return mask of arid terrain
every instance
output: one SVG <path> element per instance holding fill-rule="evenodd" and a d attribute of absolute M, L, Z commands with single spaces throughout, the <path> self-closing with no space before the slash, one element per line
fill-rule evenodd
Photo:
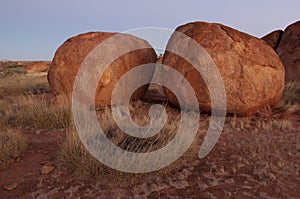
<path fill-rule="evenodd" d="M 3 63 L 0 70 L 0 147 L 2 151 L 0 155 L 0 198 L 149 198 L 300 198 L 299 190 L 300 186 L 300 84 L 286 85 L 283 97 L 277 107 L 263 110 L 251 116 L 245 117 L 239 117 L 235 115 L 228 115 L 221 136 L 213 150 L 204 159 L 199 159 L 198 155 L 199 149 L 207 130 L 210 117 L 209 114 L 201 113 L 198 133 L 194 142 L 186 153 L 179 159 L 171 165 L 161 170 L 144 174 L 131 174 L 119 172 L 104 166 L 89 155 L 80 142 L 72 124 L 70 110 L 66 107 L 59 106 L 52 102 L 52 96 L 45 73 L 29 73 L 16 63 Z M 134 103 L 132 114 L 138 121 L 140 116 L 147 115 L 149 107 L 156 102 L 162 103 L 172 115 L 174 123 L 179 113 L 173 106 L 168 105 L 168 101 L 163 95 L 161 88 L 155 85 L 151 85 L 144 99 Z M 105 112 L 99 110 L 100 119 L 105 116 Z M 108 132 L 112 131 L 113 124 L 108 124 Z M 169 123 L 167 129 L 171 130 L 173 124 Z"/>

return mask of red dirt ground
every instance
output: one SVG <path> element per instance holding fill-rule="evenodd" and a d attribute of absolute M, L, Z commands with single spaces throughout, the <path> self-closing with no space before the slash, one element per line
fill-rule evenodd
<path fill-rule="evenodd" d="M 295 129 L 290 131 L 274 130 L 269 131 L 253 127 L 248 129 L 236 130 L 226 124 L 222 134 L 217 144 L 210 154 L 203 159 L 199 159 L 195 153 L 188 158 L 176 162 L 168 168 L 162 171 L 154 172 L 131 182 L 121 180 L 117 183 L 104 178 L 95 178 L 79 177 L 59 164 L 57 157 L 60 145 L 64 141 L 65 131 L 23 129 L 22 134 L 28 139 L 29 149 L 24 153 L 19 161 L 11 162 L 8 167 L 0 171 L 0 198 L 73 198 L 77 197 L 88 198 L 204 198 L 300 198 L 300 116 L 287 114 L 284 119 L 292 121 Z M 41 174 L 42 165 L 49 165 L 54 166 L 54 170 L 47 174 Z M 4 190 L 3 187 L 14 183 L 18 184 L 16 188 L 10 191 Z M 252 117 L 251 120 L 267 120 L 266 118 Z M 200 132 L 200 137 L 204 135 L 205 132 Z"/>

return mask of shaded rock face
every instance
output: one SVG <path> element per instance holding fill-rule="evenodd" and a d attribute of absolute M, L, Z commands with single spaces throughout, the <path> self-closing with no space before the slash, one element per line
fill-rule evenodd
<path fill-rule="evenodd" d="M 65 42 L 57 49 L 48 73 L 48 80 L 52 91 L 57 98 L 53 101 L 69 102 L 72 96 L 73 85 L 75 81 L 75 78 L 82 63 L 88 54 L 99 44 L 106 39 L 112 37 L 116 33 L 98 32 L 91 32 L 72 37 Z M 136 50 L 122 55 L 110 64 L 108 68 L 105 70 L 98 83 L 96 92 L 95 101 L 96 106 L 102 106 L 111 105 L 111 97 L 113 89 L 120 78 L 131 69 L 142 64 L 155 63 L 157 58 L 156 54 L 152 47 L 145 41 L 134 36 L 122 34 L 126 39 L 126 46 L 133 45 L 140 43 L 148 47 Z M 144 85 L 136 90 L 131 99 L 139 99 L 146 91 L 149 85 Z M 155 70 L 153 70 L 148 74 L 140 75 L 134 78 L 146 78 L 151 79 Z M 115 40 L 111 47 L 111 51 L 118 51 L 118 47 L 120 44 Z M 97 66 L 96 64 L 91 66 L 91 73 L 94 74 Z M 126 90 L 122 91 L 126 93 Z"/>
<path fill-rule="evenodd" d="M 287 27 L 284 32 L 282 36 L 282 38 L 278 47 L 276 50 L 282 61 L 285 66 L 286 72 L 286 81 L 289 82 L 296 81 L 300 82 L 300 21 L 297 22 Z"/>
<path fill-rule="evenodd" d="M 216 65 L 224 82 L 227 98 L 227 113 L 235 113 L 239 115 L 249 115 L 256 112 L 262 108 L 268 105 L 272 106 L 277 104 L 281 97 L 284 86 L 284 68 L 280 59 L 274 50 L 262 40 L 220 24 L 214 24 L 202 22 L 194 22 L 179 27 L 175 30 L 192 38 L 202 46 L 209 54 Z M 172 67 L 181 73 L 189 82 L 193 88 L 198 99 L 200 109 L 209 112 L 211 108 L 210 94 L 204 80 L 192 65 L 180 56 L 166 51 L 163 58 L 163 64 Z M 166 88 L 163 88 L 167 97 L 174 105 L 179 106 L 178 102 L 174 94 Z M 176 48 L 185 50 L 185 46 L 175 46 L 178 41 L 174 40 L 174 33 L 169 40 L 167 48 Z M 198 62 L 201 69 L 201 55 L 189 48 L 190 56 Z M 180 82 L 176 79 L 169 77 L 162 80 L 172 82 L 180 87 Z"/>
<path fill-rule="evenodd" d="M 48 64 L 45 62 L 35 62 L 33 63 L 22 67 L 22 70 L 23 68 L 26 72 L 27 70 L 27 73 L 34 73 L 47 72 L 48 68 Z"/>
<path fill-rule="evenodd" d="M 281 30 L 278 30 L 274 31 L 270 33 L 263 37 L 261 38 L 265 41 L 275 50 L 276 50 L 279 44 L 282 37 L 283 31 Z"/>
<path fill-rule="evenodd" d="M 275 40 L 276 36 L 279 32 L 279 31 L 271 33 L 266 36 L 261 39 L 263 39 L 274 48 L 274 49 L 277 53 L 285 66 L 286 74 L 285 78 L 286 82 L 299 82 L 300 80 L 300 21 L 299 21 L 292 24 L 286 28 L 283 32 L 281 37 L 278 37 L 277 45 L 276 46 L 272 46 L 271 38 Z"/>

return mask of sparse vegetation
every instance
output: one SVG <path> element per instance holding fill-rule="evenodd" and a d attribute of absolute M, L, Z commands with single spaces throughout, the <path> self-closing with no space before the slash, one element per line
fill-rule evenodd
<path fill-rule="evenodd" d="M 163 129 L 154 136 L 150 138 L 140 138 L 132 137 L 122 132 L 116 124 L 111 114 L 111 108 L 106 108 L 102 110 L 98 110 L 98 116 L 99 122 L 102 128 L 108 139 L 113 143 L 119 147 L 129 151 L 143 153 L 147 152 L 154 151 L 161 148 L 170 142 L 173 138 L 177 132 L 179 118 L 181 117 L 177 114 L 167 114 L 172 116 L 168 118 L 168 120 Z M 73 170 L 77 173 L 89 176 L 108 175 L 115 175 L 116 171 L 107 168 L 103 165 L 98 162 L 86 149 L 80 139 L 74 127 L 68 129 L 66 141 L 62 146 L 60 158 L 61 162 L 69 168 Z M 143 126 L 149 124 L 149 117 L 139 117 L 142 115 L 138 115 L 138 117 L 133 117 L 133 120 L 139 125 Z"/>
<path fill-rule="evenodd" d="M 285 107 L 297 104 L 300 105 L 300 83 L 293 82 L 291 83 L 286 84 L 281 101 L 280 101 L 279 105 Z"/>
<path fill-rule="evenodd" d="M 26 74 L 26 71 L 22 69 L 18 63 L 9 61 L 7 62 L 0 62 L 0 78 L 4 78 L 16 75 Z"/>
<path fill-rule="evenodd" d="M 65 107 L 50 107 L 50 98 L 45 95 L 33 95 L 35 94 L 46 93 L 50 91 L 46 76 L 37 77 L 33 76 L 21 75 L 13 75 L 13 76 L 2 78 L 0 78 L 0 126 L 23 127 L 39 128 L 52 129 L 65 128 L 69 125 L 70 117 L 70 113 L 69 108 Z"/>
<path fill-rule="evenodd" d="M 86 176 L 93 176 L 97 175 L 102 172 L 101 171 L 102 166 L 101 163 L 92 156 L 89 153 L 82 143 L 75 129 L 71 127 L 71 128 L 68 129 L 67 134 L 66 140 L 62 147 L 60 154 L 60 159 L 63 164 L 77 173 Z"/>
<path fill-rule="evenodd" d="M 15 159 L 25 150 L 27 145 L 24 137 L 20 135 L 18 131 L 11 129 L 7 129 L 3 130 L 0 130 L 0 169 L 4 168 L 10 160 Z"/>
<path fill-rule="evenodd" d="M 36 76 L 20 75 L 11 75 L 13 76 L 9 76 L 2 78 L 0 78 L 0 98 L 15 96 L 25 95 L 36 94 L 49 93 L 50 91 L 46 76 L 40 76 L 34 77 Z"/>
<path fill-rule="evenodd" d="M 166 105 L 165 108 L 167 110 L 169 118 L 167 123 L 162 130 L 162 131 L 152 138 L 144 139 L 136 138 L 129 136 L 120 130 L 112 117 L 110 108 L 108 108 L 97 110 L 99 123 L 107 136 L 115 145 L 128 151 L 143 153 L 159 149 L 169 143 L 176 133 L 178 128 L 177 124 L 180 119 L 180 114 Z M 104 170 L 105 174 L 113 172 L 101 164 L 93 157 L 89 153 L 83 145 L 76 132 L 75 127 L 68 131 L 66 143 L 62 146 L 61 159 L 63 164 L 66 165 L 77 173 L 90 176 L 95 176 L 102 175 Z M 227 117 L 227 128 L 239 131 L 266 131 L 270 132 L 278 130 L 283 131 L 295 131 L 291 121 L 279 118 L 269 119 L 250 117 L 238 117 L 234 114 L 233 117 Z M 137 110 L 144 106 L 138 102 L 130 107 L 131 111 L 136 111 L 140 114 L 133 114 L 132 117 L 136 123 L 142 126 L 149 124 L 149 118 L 147 114 L 148 110 L 142 113 Z M 208 128 L 208 118 L 205 119 L 205 114 L 201 120 L 205 122 L 200 122 L 200 131 Z"/>
<path fill-rule="evenodd" d="M 276 120 L 266 121 L 259 120 L 256 124 L 257 127 L 262 129 L 265 130 L 272 130 L 277 129 L 285 131 L 290 131 L 294 130 L 293 126 L 291 121 L 287 120 Z"/>
<path fill-rule="evenodd" d="M 6 68 L 16 68 L 20 66 L 15 62 L 11 61 L 2 62 L 1 60 L 0 65 L 0 67 L 8 69 Z"/>
<path fill-rule="evenodd" d="M 70 110 L 66 107 L 51 107 L 49 101 L 46 97 L 40 96 L 41 97 L 29 96 L 20 96 L 10 102 L 12 103 L 9 106 L 3 102 L 1 103 L 0 112 L 1 121 L 0 125 L 4 126 L 19 127 L 43 128 L 44 129 L 53 129 L 66 128 L 69 124 L 71 118 Z"/>
<path fill-rule="evenodd" d="M 100 162 L 89 153 L 83 144 L 78 135 L 73 125 L 72 127 L 68 128 L 67 133 L 66 140 L 61 147 L 59 155 L 59 161 L 62 166 L 66 167 L 72 171 L 77 175 L 83 177 L 90 177 L 97 178 L 101 177 L 102 180 L 107 180 L 114 183 L 119 183 L 123 181 L 130 182 L 139 179 L 148 174 L 142 174 L 138 175 L 129 173 L 124 173 L 113 169 L 106 166 Z"/>
<path fill-rule="evenodd" d="M 239 118 L 235 116 L 231 118 L 227 118 L 230 120 L 230 124 L 231 128 L 232 128 L 239 131 L 254 129 L 253 128 L 271 131 L 276 129 L 284 131 L 291 131 L 295 130 L 293 126 L 291 121 L 284 119 L 272 119 L 264 120 L 260 119 L 252 121 L 250 118 Z"/>

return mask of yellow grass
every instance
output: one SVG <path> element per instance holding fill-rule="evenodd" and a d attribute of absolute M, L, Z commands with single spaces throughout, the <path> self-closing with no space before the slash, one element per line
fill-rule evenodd
<path fill-rule="evenodd" d="M 5 167 L 8 163 L 9 161 L 14 159 L 18 157 L 26 148 L 27 145 L 24 137 L 20 135 L 18 131 L 11 129 L 8 129 L 4 130 L 0 130 L 0 169 Z"/>
<path fill-rule="evenodd" d="M 50 106 L 50 98 L 45 95 L 33 95 L 41 93 L 48 92 L 50 89 L 47 80 L 46 76 L 13 75 L 13 76 L 2 78 L 0 78 L 0 126 L 23 127 L 39 128 L 52 129 L 65 128 L 69 125 L 70 117 L 70 113 L 69 108 L 65 107 L 54 107 Z"/>
<path fill-rule="evenodd" d="M 74 128 L 70 128 L 67 132 L 67 135 L 65 143 L 62 146 L 60 154 L 60 159 L 64 165 L 76 172 L 76 173 L 81 174 L 85 176 L 93 176 L 97 175 L 102 172 L 101 171 L 101 166 L 100 162 L 91 156 L 85 148 L 80 139 Z"/>
<path fill-rule="evenodd" d="M 165 125 L 161 131 L 156 135 L 150 138 L 145 139 L 139 138 L 135 138 L 128 135 L 121 131 L 117 126 L 112 117 L 110 108 L 105 108 L 105 109 L 98 111 L 98 116 L 99 122 L 104 132 L 107 136 L 115 145 L 128 151 L 137 152 L 147 152 L 156 150 L 166 145 L 174 136 L 177 132 L 178 124 L 179 119 L 178 114 L 174 114 L 174 116 L 170 117 Z M 63 165 L 74 171 L 78 174 L 85 176 L 104 176 L 102 175 L 115 176 L 118 180 L 118 178 L 130 175 L 131 174 L 125 174 L 106 167 L 97 160 L 88 152 L 79 138 L 78 134 L 76 131 L 75 127 L 70 127 L 67 132 L 66 142 L 62 146 L 60 155 L 60 159 Z M 145 117 L 134 117 L 134 121 L 138 124 L 142 126 L 149 123 L 149 118 Z"/>
<path fill-rule="evenodd" d="M 19 75 L 11 75 L 13 76 L 3 77 L 5 78 L 0 78 L 0 98 L 3 98 L 9 96 L 15 96 L 32 94 L 36 94 L 50 92 L 50 89 L 47 80 L 46 76 L 39 76 Z"/>
<path fill-rule="evenodd" d="M 1 119 L 0 126 L 23 127 L 39 128 L 48 129 L 56 129 L 65 128 L 69 125 L 70 119 L 70 110 L 66 107 L 51 107 L 48 99 L 42 96 L 38 97 L 32 96 L 19 96 L 12 100 L 11 104 L 7 104 L 3 102 L 0 102 L 0 117 Z"/>

